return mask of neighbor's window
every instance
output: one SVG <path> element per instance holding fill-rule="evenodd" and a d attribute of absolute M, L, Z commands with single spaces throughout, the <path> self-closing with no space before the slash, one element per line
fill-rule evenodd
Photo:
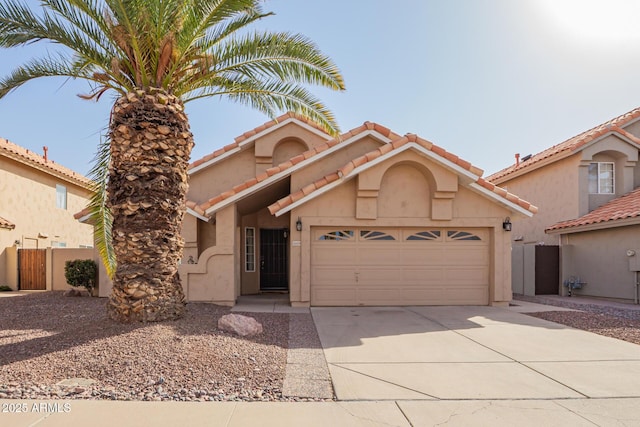
<path fill-rule="evenodd" d="M 245 272 L 255 272 L 255 228 L 251 227 L 247 227 L 245 230 Z"/>
<path fill-rule="evenodd" d="M 614 194 L 614 163 L 610 162 L 593 162 L 595 163 L 590 163 L 588 173 L 588 178 L 589 194 Z"/>
<path fill-rule="evenodd" d="M 67 209 L 67 190 L 65 186 L 61 185 L 57 184 L 59 185 L 56 185 L 56 207 L 62 209 Z"/>
<path fill-rule="evenodd" d="M 67 246 L 66 243 L 67 242 L 53 241 L 51 243 L 51 247 L 54 248 L 64 248 Z"/>

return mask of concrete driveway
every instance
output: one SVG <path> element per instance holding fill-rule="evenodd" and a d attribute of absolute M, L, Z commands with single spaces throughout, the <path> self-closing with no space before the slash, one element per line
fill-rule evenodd
<path fill-rule="evenodd" d="M 312 313 L 322 344 L 338 400 L 415 400 L 620 398 L 640 397 L 640 346 L 567 327 L 528 316 L 506 308 L 468 306 L 464 307 L 413 307 L 313 308 Z"/>

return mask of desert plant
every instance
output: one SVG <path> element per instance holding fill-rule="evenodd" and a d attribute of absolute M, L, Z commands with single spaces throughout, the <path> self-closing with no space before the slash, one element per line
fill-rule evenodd
<path fill-rule="evenodd" d="M 7 285 L 0 285 L 0 292 L 8 292 L 13 290 L 12 288 Z"/>
<path fill-rule="evenodd" d="M 96 262 L 90 259 L 83 260 L 78 260 L 66 261 L 65 266 L 65 277 L 69 285 L 76 287 L 85 287 L 89 292 L 90 295 L 94 287 L 95 287 L 97 275 L 97 266 Z"/>

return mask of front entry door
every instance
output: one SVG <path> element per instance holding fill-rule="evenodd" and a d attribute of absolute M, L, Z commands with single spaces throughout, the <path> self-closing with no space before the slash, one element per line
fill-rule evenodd
<path fill-rule="evenodd" d="M 288 279 L 287 268 L 288 264 L 287 257 L 287 245 L 288 229 L 260 229 L 260 287 L 261 291 L 279 290 L 288 290 Z"/>

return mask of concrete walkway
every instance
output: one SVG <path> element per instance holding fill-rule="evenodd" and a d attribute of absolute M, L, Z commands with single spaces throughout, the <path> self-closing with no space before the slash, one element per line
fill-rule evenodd
<path fill-rule="evenodd" d="M 57 427 L 80 426 L 104 427 L 153 426 L 163 427 L 188 426 L 211 426 L 240 427 L 254 426 L 275 427 L 288 427 L 415 426 L 438 426 L 467 427 L 471 426 L 504 427 L 568 427 L 620 426 L 631 427 L 640 425 L 640 399 L 564 399 L 560 400 L 478 400 L 350 402 L 304 403 L 248 403 L 214 402 L 188 403 L 172 402 L 42 401 L 22 401 L 0 400 L 1 409 L 15 409 L 8 405 L 25 405 L 26 413 L 0 413 L 0 425 L 8 427 Z M 51 407 L 49 412 L 37 412 L 46 409 L 43 405 L 52 405 L 58 403 L 59 413 Z"/>
<path fill-rule="evenodd" d="M 209 402 L 145 402 L 0 400 L 0 426 L 7 426 L 185 426 L 533 426 L 640 426 L 640 346 L 576 330 L 521 314 L 525 312 L 560 309 L 516 300 L 517 305 L 509 308 L 481 307 L 434 307 L 316 308 L 312 310 L 338 399 L 334 402 L 307 403 Z M 286 312 L 277 298 L 259 311 Z M 257 307 L 244 301 L 237 311 L 258 311 Z M 293 317 L 305 314 L 297 308 Z"/>

